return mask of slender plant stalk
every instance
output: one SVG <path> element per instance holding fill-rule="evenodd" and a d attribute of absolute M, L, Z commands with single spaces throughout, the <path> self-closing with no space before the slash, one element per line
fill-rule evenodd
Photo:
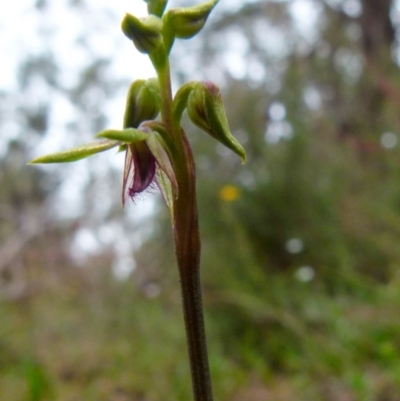
<path fill-rule="evenodd" d="M 122 131 L 113 129 L 102 131 L 95 136 L 106 140 L 36 158 L 30 163 L 57 163 L 72 162 L 115 147 L 126 152 L 122 191 L 123 202 L 146 190 L 156 177 L 156 171 L 160 173 L 158 184 L 171 211 L 177 261 L 178 265 L 183 303 L 183 308 L 194 395 L 194 401 L 213 401 L 205 332 L 200 277 L 200 242 L 196 192 L 195 168 L 192 151 L 180 123 L 182 114 L 185 108 L 193 123 L 212 137 L 232 150 L 245 162 L 245 151 L 231 134 L 218 87 L 209 81 L 201 82 L 192 81 L 185 84 L 172 97 L 170 68 L 168 55 L 175 38 L 189 39 L 200 31 L 218 0 L 209 0 L 195 7 L 170 9 L 163 15 L 167 0 L 147 0 L 149 16 L 141 20 L 127 13 L 121 24 L 123 32 L 134 44 L 138 50 L 149 55 L 159 79 L 135 80 L 129 88 Z M 161 111 L 162 123 L 154 120 Z"/>
<path fill-rule="evenodd" d="M 163 107 L 162 112 L 162 120 L 175 140 L 179 155 L 176 159 L 175 171 L 179 172 L 176 176 L 179 190 L 178 198 L 174 201 L 174 230 L 175 248 L 179 271 L 184 317 L 191 371 L 193 391 L 195 401 L 213 401 L 210 373 L 206 341 L 200 277 L 200 256 L 201 250 L 196 196 L 195 171 L 193 156 L 184 132 L 179 125 L 172 124 L 172 95 L 169 63 L 167 58 L 164 68 L 158 70 L 158 79 L 162 88 L 161 93 Z"/>
<path fill-rule="evenodd" d="M 200 276 L 198 267 L 188 272 L 183 270 L 189 267 L 185 266 L 180 269 L 180 273 L 185 323 L 191 370 L 194 399 L 197 401 L 212 401 L 213 399 L 205 334 L 200 281 Z M 187 262 L 190 263 L 189 259 Z"/>
<path fill-rule="evenodd" d="M 192 382 L 195 401 L 213 401 L 205 332 L 200 279 L 200 245 L 195 186 L 194 175 L 194 165 L 192 159 L 189 183 L 186 187 L 187 192 L 178 198 L 175 204 L 175 224 L 174 231 L 183 302 L 184 315 L 192 378 Z"/>

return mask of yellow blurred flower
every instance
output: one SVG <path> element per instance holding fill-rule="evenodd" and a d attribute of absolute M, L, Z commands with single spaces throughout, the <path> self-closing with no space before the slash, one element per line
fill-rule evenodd
<path fill-rule="evenodd" d="M 233 202 L 237 200 L 239 198 L 240 194 L 238 187 L 231 185 L 224 185 L 219 192 L 219 195 L 220 199 L 226 202 Z"/>

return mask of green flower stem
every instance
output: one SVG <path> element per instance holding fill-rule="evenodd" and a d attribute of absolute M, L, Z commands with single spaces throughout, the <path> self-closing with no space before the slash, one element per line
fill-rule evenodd
<path fill-rule="evenodd" d="M 178 187 L 178 198 L 174 200 L 174 213 L 173 220 L 175 247 L 180 277 L 184 317 L 191 371 L 194 401 L 213 401 L 205 331 L 200 278 L 200 250 L 201 252 L 196 194 L 195 171 L 193 156 L 185 134 L 181 128 L 179 120 L 173 118 L 172 111 L 173 100 L 172 95 L 170 72 L 168 57 L 166 54 L 164 59 L 152 60 L 157 72 L 160 86 L 162 102 L 161 114 L 163 121 L 174 140 L 177 154 L 174 160 L 174 166 Z"/>
<path fill-rule="evenodd" d="M 162 104 L 161 113 L 163 122 L 167 126 L 169 130 L 171 130 L 172 126 L 171 117 L 172 92 L 171 87 L 171 81 L 170 77 L 169 62 L 164 67 L 160 72 L 158 76 L 160 81 L 160 88 L 161 92 Z M 174 133 L 170 131 L 171 133 L 175 137 Z"/>
<path fill-rule="evenodd" d="M 169 60 L 164 48 L 162 48 L 154 54 L 149 56 L 155 69 L 156 70 L 159 82 L 161 99 L 161 115 L 163 123 L 165 124 L 173 137 L 174 141 L 177 139 L 172 131 L 172 119 L 171 121 L 172 113 L 172 91 L 171 82 L 170 67 Z"/>

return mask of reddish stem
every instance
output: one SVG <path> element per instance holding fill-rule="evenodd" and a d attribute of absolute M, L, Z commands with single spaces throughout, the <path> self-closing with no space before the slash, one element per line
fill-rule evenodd
<path fill-rule="evenodd" d="M 174 205 L 174 232 L 177 258 L 180 276 L 185 325 L 191 370 L 194 397 L 195 401 L 213 401 L 211 382 L 206 341 L 200 278 L 200 255 L 201 249 L 199 231 L 195 182 L 195 168 L 192 153 L 183 130 L 182 132 L 183 143 L 186 156 L 186 168 L 180 169 L 178 178 L 179 196 Z"/>

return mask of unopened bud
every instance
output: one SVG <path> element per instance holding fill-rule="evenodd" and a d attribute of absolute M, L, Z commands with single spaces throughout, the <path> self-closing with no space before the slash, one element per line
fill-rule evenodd
<path fill-rule="evenodd" d="M 162 16 L 168 1 L 169 0 L 144 0 L 147 4 L 148 13 L 151 14 L 161 17 Z"/>
<path fill-rule="evenodd" d="M 206 22 L 209 15 L 219 0 L 211 0 L 197 6 L 185 8 L 175 8 L 168 10 L 164 18 L 168 20 L 168 24 L 173 31 L 176 38 L 187 39 L 192 37 L 198 33 L 202 29 Z"/>
<path fill-rule="evenodd" d="M 241 157 L 243 163 L 247 159 L 243 148 L 230 132 L 229 126 L 219 89 L 217 86 L 210 82 L 199 82 L 189 95 L 187 105 L 187 112 L 192 122 L 201 129 L 209 134 Z"/>
<path fill-rule="evenodd" d="M 126 15 L 122 22 L 121 27 L 123 32 L 128 38 L 132 40 L 138 51 L 147 54 L 151 53 L 159 48 L 162 44 L 163 39 L 161 34 L 162 24 L 161 19 L 154 15 L 150 15 L 142 19 L 137 18 L 130 14 L 126 14 Z"/>
<path fill-rule="evenodd" d="M 159 94 L 159 88 L 157 79 L 152 78 L 146 81 L 144 80 L 136 80 L 131 85 L 128 92 L 123 127 L 126 128 L 137 128 L 141 122 L 148 120 L 152 120 L 159 114 L 159 102 L 158 98 Z"/>

